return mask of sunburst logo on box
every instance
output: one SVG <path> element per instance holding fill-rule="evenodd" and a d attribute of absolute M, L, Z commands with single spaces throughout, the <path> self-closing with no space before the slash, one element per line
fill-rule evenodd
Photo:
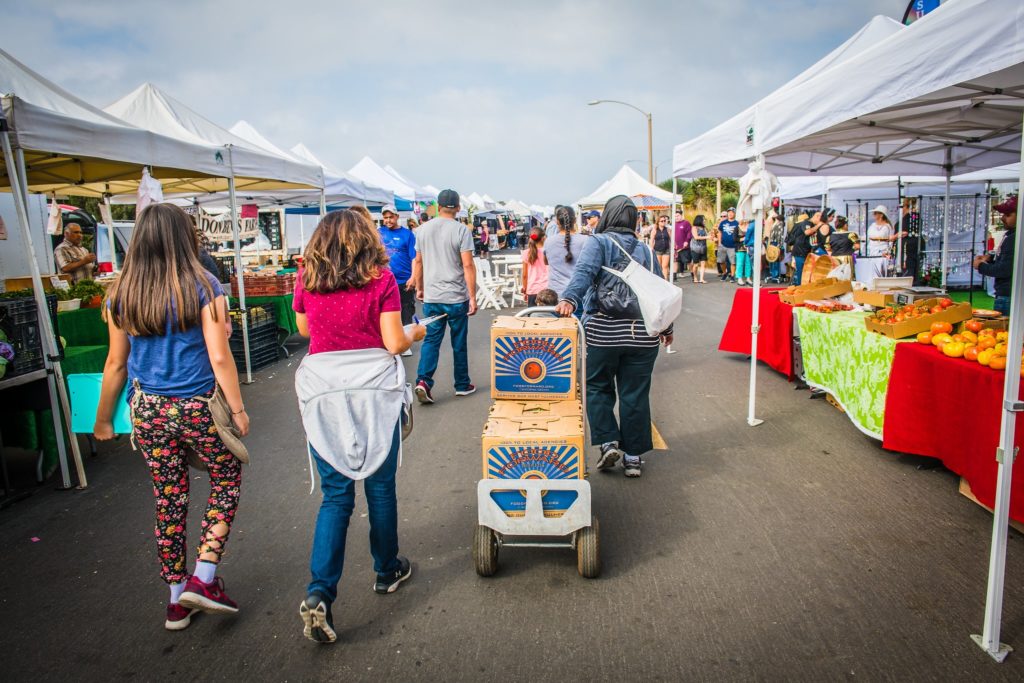
<path fill-rule="evenodd" d="M 495 387 L 499 392 L 566 393 L 571 390 L 573 365 L 573 341 L 566 337 L 516 336 L 499 336 L 495 341 L 494 355 Z"/>

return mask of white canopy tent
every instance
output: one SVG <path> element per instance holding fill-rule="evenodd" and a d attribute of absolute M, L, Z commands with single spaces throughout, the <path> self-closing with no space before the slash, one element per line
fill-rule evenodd
<path fill-rule="evenodd" d="M 200 204 L 204 197 L 216 202 L 225 188 L 231 212 L 233 229 L 237 231 L 238 217 L 236 191 L 254 195 L 268 191 L 317 189 L 320 193 L 320 204 L 324 207 L 324 193 L 323 173 L 320 167 L 269 151 L 224 129 L 147 82 L 108 107 L 106 111 L 141 128 L 183 141 L 222 148 L 226 163 L 223 171 L 227 176 L 227 187 L 205 187 L 190 182 L 165 184 L 165 193 L 194 196 Z M 239 301 L 243 316 L 242 328 L 246 362 L 246 380 L 252 382 L 248 337 L 248 324 L 240 241 L 235 233 L 235 270 L 237 274 Z"/>
<path fill-rule="evenodd" d="M 49 246 L 34 244 L 28 216 L 28 192 L 97 196 L 136 190 L 144 168 L 166 182 L 193 182 L 209 184 L 223 182 L 224 166 L 223 150 L 213 146 L 175 140 L 131 125 L 86 103 L 20 63 L 8 54 L 0 50 L 0 140 L 3 152 L 0 168 L 0 190 L 12 192 L 37 304 L 45 369 L 7 380 L 8 383 L 47 379 L 63 486 L 72 486 L 64 440 L 64 425 L 70 425 L 70 408 L 41 277 L 38 250 Z M 68 432 L 79 488 L 88 485 L 75 435 Z"/>
<path fill-rule="evenodd" d="M 365 182 L 347 173 L 321 161 L 316 155 L 303 144 L 299 143 L 290 149 L 294 157 L 321 166 L 324 174 L 325 190 L 328 202 L 343 201 L 339 198 L 346 196 L 355 196 L 359 200 L 368 205 L 381 205 L 393 202 L 394 198 L 394 193 L 386 189 Z"/>
<path fill-rule="evenodd" d="M 435 196 L 435 197 L 440 194 L 441 190 L 432 185 L 428 184 L 423 186 L 423 189 Z"/>
<path fill-rule="evenodd" d="M 347 172 L 365 183 L 389 190 L 398 197 L 410 201 L 429 201 L 428 195 L 421 190 L 418 196 L 415 187 L 393 175 L 368 156 L 365 156 Z"/>
<path fill-rule="evenodd" d="M 439 192 L 433 190 L 425 186 L 421 186 L 402 174 L 390 165 L 386 165 L 385 170 L 399 180 L 405 183 L 414 189 L 417 197 L 417 201 L 421 201 L 431 203 L 436 202 Z"/>
<path fill-rule="evenodd" d="M 754 107 L 749 129 L 739 140 L 718 128 L 674 149 L 674 176 L 732 175 L 750 159 L 763 154 L 769 169 L 780 175 L 809 175 L 820 172 L 862 175 L 931 173 L 949 179 L 956 173 L 978 171 L 1020 161 L 1024 86 L 1024 5 L 1018 0 L 951 0 L 880 45 L 814 76 L 803 84 L 800 102 L 783 90 L 768 96 Z M 984 632 L 974 640 L 1000 662 L 1010 650 L 999 642 L 1016 415 L 1024 409 L 1019 399 L 1020 377 L 1016 371 L 1006 373 L 991 557 Z M 1024 265 L 1018 257 L 1014 273 L 1007 363 L 1009 368 L 1019 368 L 1024 337 Z M 829 109 L 805 107 L 804 101 L 826 101 L 827 96 L 836 106 Z M 755 292 L 752 348 L 756 355 L 757 297 Z M 1024 237 L 1016 230 L 1016 253 L 1024 253 Z M 843 97 L 833 97 L 840 87 Z"/>
<path fill-rule="evenodd" d="M 614 176 L 596 189 L 590 194 L 578 200 L 574 203 L 584 209 L 593 208 L 602 208 L 612 196 L 625 195 L 630 197 L 638 195 L 649 195 L 670 202 L 674 201 L 675 194 L 662 189 L 642 177 L 628 165 L 623 165 Z"/>

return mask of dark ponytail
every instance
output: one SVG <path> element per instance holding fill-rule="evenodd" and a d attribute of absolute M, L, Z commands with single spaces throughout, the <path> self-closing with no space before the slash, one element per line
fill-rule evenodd
<path fill-rule="evenodd" d="M 568 206 L 559 206 L 556 210 L 555 217 L 560 229 L 564 231 L 564 240 L 566 255 L 564 260 L 568 263 L 573 261 L 573 256 L 571 252 L 571 241 L 572 233 L 575 228 L 575 223 L 576 219 L 574 210 Z"/>

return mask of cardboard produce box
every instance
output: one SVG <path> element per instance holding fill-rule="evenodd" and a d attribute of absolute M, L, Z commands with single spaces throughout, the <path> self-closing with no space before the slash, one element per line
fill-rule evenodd
<path fill-rule="evenodd" d="M 797 286 L 793 292 L 780 291 L 779 296 L 781 302 L 793 305 L 801 304 L 807 300 L 815 300 L 833 298 L 852 291 L 851 281 L 828 278 L 811 284 Z"/>
<path fill-rule="evenodd" d="M 899 290 L 885 290 L 881 291 L 867 290 L 853 290 L 853 297 L 855 302 L 862 305 L 867 305 L 879 308 L 895 304 L 895 297 Z"/>
<path fill-rule="evenodd" d="M 578 331 L 575 318 L 517 318 L 509 316 L 499 316 L 494 320 L 491 330 L 491 397 L 502 400 L 561 400 L 572 399 L 577 395 Z"/>
<path fill-rule="evenodd" d="M 997 318 L 978 319 L 982 324 L 982 329 L 992 329 L 998 331 L 1003 331 L 1008 330 L 1009 318 L 1007 317 L 1001 317 Z M 966 323 L 969 321 L 965 321 L 956 326 L 955 330 L 957 333 L 961 333 L 968 328 L 966 328 Z"/>
<path fill-rule="evenodd" d="M 578 400 L 554 401 L 513 401 L 505 400 L 495 402 L 490 409 L 489 416 L 493 418 L 536 418 L 559 417 L 582 417 L 582 402 Z"/>
<path fill-rule="evenodd" d="M 545 417 L 509 418 L 491 417 L 486 423 L 482 437 L 483 477 L 487 479 L 582 479 L 585 474 L 583 421 L 581 416 L 562 416 L 553 415 Z M 510 517 L 525 515 L 526 496 L 517 489 L 493 491 L 492 496 L 499 506 Z M 559 517 L 575 501 L 577 494 L 572 491 L 548 491 L 543 498 L 543 508 L 545 517 Z"/>
<path fill-rule="evenodd" d="M 955 324 L 972 318 L 972 307 L 968 302 L 956 303 L 940 312 L 919 317 L 907 319 L 901 322 L 890 324 L 882 324 L 869 317 L 865 317 L 865 323 L 868 330 L 896 339 L 910 337 L 922 332 L 929 331 L 933 323 L 940 322 L 948 322 L 955 326 Z M 923 306 L 929 308 L 939 303 L 940 299 L 930 299 L 918 302 L 914 305 Z"/>

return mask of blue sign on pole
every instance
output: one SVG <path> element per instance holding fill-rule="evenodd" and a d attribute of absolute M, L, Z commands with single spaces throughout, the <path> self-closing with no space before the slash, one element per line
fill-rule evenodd
<path fill-rule="evenodd" d="M 904 15 L 903 22 L 905 25 L 909 25 L 940 6 L 942 0 L 911 0 Z"/>

